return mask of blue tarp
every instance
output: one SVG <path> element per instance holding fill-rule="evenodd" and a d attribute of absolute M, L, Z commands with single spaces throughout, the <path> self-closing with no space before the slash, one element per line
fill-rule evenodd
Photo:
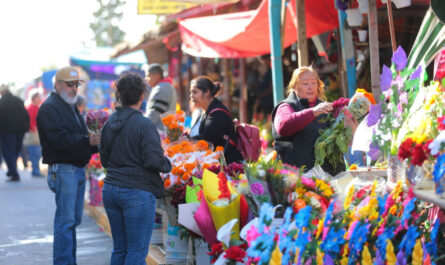
<path fill-rule="evenodd" d="M 114 48 L 110 47 L 96 47 L 92 48 L 88 48 L 70 55 L 70 64 L 82 67 L 91 79 L 108 80 L 115 80 L 121 72 L 128 71 L 137 72 L 143 77 L 144 73 L 141 69 L 142 65 L 147 63 L 146 57 L 143 51 L 139 50 L 111 59 L 110 55 L 114 52 Z"/>

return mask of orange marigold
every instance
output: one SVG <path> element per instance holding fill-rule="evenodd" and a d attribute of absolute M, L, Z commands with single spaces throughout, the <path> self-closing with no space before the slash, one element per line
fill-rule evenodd
<path fill-rule="evenodd" d="M 164 188 L 168 188 L 171 184 L 171 180 L 170 179 L 166 179 L 164 182 Z"/>
<path fill-rule="evenodd" d="M 215 152 L 223 152 L 224 151 L 224 147 L 220 146 L 217 146 L 215 150 Z"/>

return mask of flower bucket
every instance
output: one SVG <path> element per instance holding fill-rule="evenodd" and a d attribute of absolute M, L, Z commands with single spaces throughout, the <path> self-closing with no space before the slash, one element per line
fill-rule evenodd
<path fill-rule="evenodd" d="M 348 9 L 345 11 L 347 15 L 347 19 L 348 25 L 352 27 L 359 26 L 362 24 L 363 16 L 359 9 L 357 8 L 353 8 L 355 9 Z"/>
<path fill-rule="evenodd" d="M 358 30 L 359 41 L 362 42 L 366 42 L 368 34 L 368 31 L 366 30 Z"/>
<path fill-rule="evenodd" d="M 393 2 L 398 9 L 410 6 L 411 4 L 411 0 L 393 0 Z"/>
<path fill-rule="evenodd" d="M 100 180 L 99 180 L 93 176 L 91 176 L 89 177 L 90 187 L 89 192 L 90 198 L 89 205 L 95 206 L 99 206 L 103 204 L 102 197 L 102 188 L 100 184 Z"/>
<path fill-rule="evenodd" d="M 163 196 L 165 197 L 161 198 L 161 203 L 162 201 L 165 210 L 167 214 L 168 219 L 171 226 L 178 226 L 178 221 L 177 223 L 178 215 L 176 208 L 171 204 L 171 201 L 172 197 L 170 196 Z"/>

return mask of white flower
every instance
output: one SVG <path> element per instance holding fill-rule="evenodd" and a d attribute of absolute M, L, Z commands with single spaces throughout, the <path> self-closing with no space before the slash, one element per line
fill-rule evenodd
<path fill-rule="evenodd" d="M 435 156 L 436 155 L 439 153 L 442 144 L 445 144 L 445 131 L 442 131 L 430 144 L 429 146 L 428 146 L 431 151 L 431 154 Z"/>

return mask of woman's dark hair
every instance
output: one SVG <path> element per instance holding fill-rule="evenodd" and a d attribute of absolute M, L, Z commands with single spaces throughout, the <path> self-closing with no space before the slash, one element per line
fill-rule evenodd
<path fill-rule="evenodd" d="M 207 76 L 199 76 L 197 77 L 191 81 L 191 85 L 196 85 L 196 87 L 204 93 L 206 93 L 208 90 L 212 96 L 215 96 L 221 88 L 221 86 L 219 82 L 214 82 Z"/>
<path fill-rule="evenodd" d="M 130 106 L 136 104 L 139 100 L 141 96 L 145 91 L 146 86 L 145 82 L 142 77 L 135 73 L 127 72 L 123 72 L 125 73 L 121 74 L 115 84 L 117 89 L 116 94 L 116 100 L 120 102 L 123 106 Z"/>

